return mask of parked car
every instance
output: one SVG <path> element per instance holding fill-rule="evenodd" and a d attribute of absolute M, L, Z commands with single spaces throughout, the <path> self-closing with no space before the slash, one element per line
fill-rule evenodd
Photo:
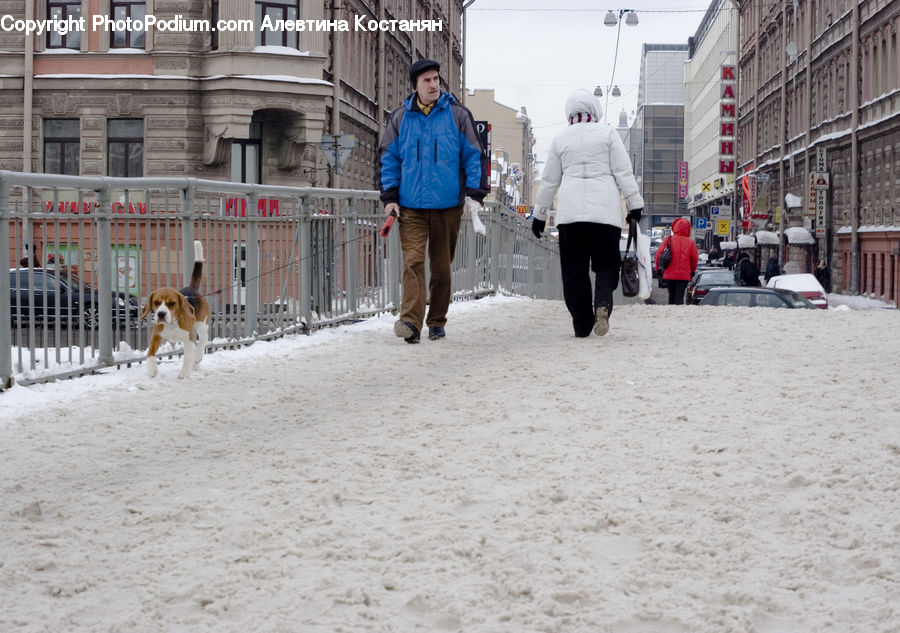
<path fill-rule="evenodd" d="M 55 269 L 43 268 L 9 269 L 10 287 L 10 310 L 13 324 L 34 321 L 60 322 L 67 325 L 80 323 L 89 328 L 98 327 L 100 322 L 99 305 L 99 294 L 90 286 L 82 282 L 74 272 L 58 273 Z M 113 292 L 112 307 L 114 323 L 137 326 L 139 322 L 139 302 L 137 298 L 121 292 Z"/>
<path fill-rule="evenodd" d="M 796 274 L 788 274 L 775 276 L 770 279 L 766 287 L 771 288 L 782 288 L 794 291 L 808 299 L 818 307 L 822 309 L 828 309 L 828 303 L 825 290 L 813 274 L 805 273 L 800 273 Z"/>
<path fill-rule="evenodd" d="M 710 289 L 704 298 L 700 301 L 699 306 L 710 305 L 742 307 L 799 308 L 817 309 L 816 305 L 804 297 L 791 290 L 754 287 L 715 287 Z"/>
<path fill-rule="evenodd" d="M 693 277 L 688 283 L 686 291 L 687 303 L 697 305 L 712 287 L 734 286 L 733 271 L 721 268 L 707 268 L 698 268 Z"/>

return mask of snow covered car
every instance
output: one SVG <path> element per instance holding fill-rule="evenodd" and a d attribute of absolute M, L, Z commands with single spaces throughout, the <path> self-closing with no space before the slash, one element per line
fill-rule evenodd
<path fill-rule="evenodd" d="M 713 287 L 698 304 L 702 306 L 760 307 L 779 308 L 798 308 L 817 309 L 817 306 L 804 297 L 793 291 L 784 289 L 775 289 L 755 287 Z"/>
<path fill-rule="evenodd" d="M 814 275 L 807 273 L 798 273 L 773 276 L 765 286 L 769 288 L 781 288 L 794 291 L 808 299 L 819 308 L 824 309 L 828 309 L 828 303 L 826 294 L 824 289 Z"/>

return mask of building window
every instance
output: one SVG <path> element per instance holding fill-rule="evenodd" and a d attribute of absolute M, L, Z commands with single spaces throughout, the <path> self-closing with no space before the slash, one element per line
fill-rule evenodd
<path fill-rule="evenodd" d="M 52 0 L 47 3 L 47 15 L 49 19 L 63 21 L 70 20 L 79 20 L 81 17 L 81 0 Z M 81 43 L 81 32 L 73 30 L 63 35 L 57 30 L 51 29 L 47 31 L 47 48 L 57 48 L 80 49 Z"/>
<path fill-rule="evenodd" d="M 297 49 L 298 45 L 298 36 L 296 31 L 280 30 L 269 30 L 268 25 L 277 26 L 278 21 L 297 20 L 299 16 L 299 0 L 257 0 L 255 6 L 255 19 L 256 29 L 255 42 L 256 46 L 283 46 Z M 261 28 L 265 17 L 268 18 L 266 31 Z"/>
<path fill-rule="evenodd" d="M 71 175 L 79 175 L 80 147 L 80 121 L 76 119 L 48 119 L 43 121 L 44 151 L 44 173 Z"/>
<path fill-rule="evenodd" d="M 108 175 L 118 177 L 143 177 L 143 150 L 144 146 L 143 131 L 143 119 L 113 119 L 108 121 L 107 137 L 108 145 Z"/>
<path fill-rule="evenodd" d="M 212 0 L 211 5 L 211 17 L 210 15 L 211 24 L 214 25 L 219 21 L 219 0 Z M 210 35 L 210 44 L 211 50 L 217 50 L 219 47 L 219 38 L 217 30 L 213 29 Z"/>
<path fill-rule="evenodd" d="M 133 24 L 137 20 L 143 25 L 145 17 L 145 2 L 129 0 L 111 0 L 111 18 L 117 22 L 125 22 L 130 19 Z M 138 30 L 131 28 L 123 30 L 114 30 L 111 36 L 111 47 L 118 48 L 145 48 L 145 29 Z"/>
<path fill-rule="evenodd" d="M 253 121 L 250 125 L 249 139 L 234 139 L 232 145 L 231 168 L 231 181 L 245 183 L 260 184 L 261 178 L 262 123 Z"/>

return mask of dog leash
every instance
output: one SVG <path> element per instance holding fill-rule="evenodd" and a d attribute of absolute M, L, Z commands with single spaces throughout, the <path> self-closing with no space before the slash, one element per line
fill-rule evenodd
<path fill-rule="evenodd" d="M 295 258 L 291 257 L 289 262 L 273 268 L 267 271 L 255 276 L 247 278 L 243 281 L 254 281 L 273 274 L 279 271 L 302 263 L 307 260 L 312 259 L 321 254 L 321 253 L 314 244 L 312 251 L 308 256 L 300 258 Z M 383 226 L 378 230 L 378 234 L 383 237 L 387 237 L 397 215 L 393 210 L 386 220 Z M 233 283 L 210 292 L 199 295 L 205 297 L 216 296 L 240 286 L 235 283 Z M 337 243 L 335 247 L 344 247 L 362 239 L 367 239 L 372 236 L 366 232 L 354 238 Z"/>

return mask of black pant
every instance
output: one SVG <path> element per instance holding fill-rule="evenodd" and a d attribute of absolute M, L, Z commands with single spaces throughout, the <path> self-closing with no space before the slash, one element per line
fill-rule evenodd
<path fill-rule="evenodd" d="M 685 294 L 688 280 L 667 280 L 668 288 L 668 305 L 680 305 L 684 304 Z"/>
<path fill-rule="evenodd" d="M 565 303 L 571 315 L 575 334 L 579 337 L 589 336 L 593 328 L 595 308 L 605 305 L 611 314 L 613 306 L 613 292 L 618 286 L 621 263 L 619 246 L 621 227 L 589 222 L 576 222 L 558 225 L 561 269 Z M 595 272 L 595 286 L 592 292 L 589 270 Z"/>

